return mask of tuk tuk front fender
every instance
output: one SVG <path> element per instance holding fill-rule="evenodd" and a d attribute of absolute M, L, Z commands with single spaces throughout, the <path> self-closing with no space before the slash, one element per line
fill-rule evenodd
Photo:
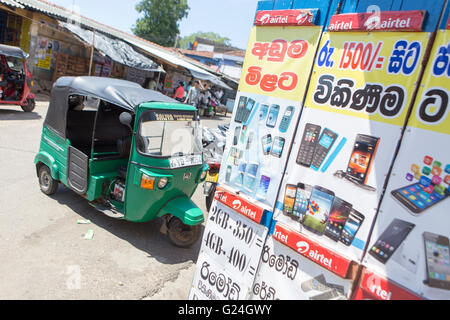
<path fill-rule="evenodd" d="M 180 219 L 184 224 L 192 226 L 201 224 L 204 220 L 204 215 L 200 208 L 199 208 L 186 196 L 181 196 L 171 199 L 159 212 L 157 217 L 162 217 L 165 215 L 170 214 Z"/>
<path fill-rule="evenodd" d="M 50 170 L 51 175 L 53 179 L 58 180 L 59 180 L 59 170 L 55 160 L 49 153 L 45 152 L 39 152 L 36 156 L 34 160 L 34 164 L 36 165 L 36 169 L 37 175 L 39 172 L 40 164 L 43 164 L 47 166 Z"/>

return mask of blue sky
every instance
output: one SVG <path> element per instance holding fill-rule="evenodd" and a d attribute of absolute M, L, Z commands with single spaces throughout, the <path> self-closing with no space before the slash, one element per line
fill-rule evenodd
<path fill-rule="evenodd" d="M 208 32 L 210 31 L 218 33 L 231 39 L 232 45 L 243 49 L 246 48 L 248 39 L 256 8 L 257 0 L 187 0 L 190 7 L 189 16 L 181 21 L 180 26 L 181 36 L 186 36 L 198 31 Z M 131 33 L 131 28 L 139 16 L 134 6 L 140 1 L 138 0 L 47 0 L 51 2 L 66 8 L 70 7 L 75 3 L 80 9 L 82 15 L 93 19 L 121 30 Z"/>

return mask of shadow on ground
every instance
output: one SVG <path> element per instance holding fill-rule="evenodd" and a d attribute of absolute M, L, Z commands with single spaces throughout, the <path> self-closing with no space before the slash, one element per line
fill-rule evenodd
<path fill-rule="evenodd" d="M 21 107 L 17 105 L 17 110 L 11 109 L 0 109 L 0 120 L 8 120 L 12 121 L 23 120 L 38 120 L 42 118 L 38 113 L 34 112 L 26 112 L 22 111 Z"/>
<path fill-rule="evenodd" d="M 184 249 L 176 247 L 171 243 L 167 235 L 163 235 L 160 231 L 162 224 L 162 219 L 158 219 L 147 223 L 137 223 L 111 218 L 98 211 L 89 205 L 88 201 L 82 198 L 66 187 L 60 186 L 56 194 L 52 196 L 53 199 L 68 207 L 85 219 L 89 220 L 95 225 L 126 241 L 138 249 L 148 253 L 150 257 L 154 258 L 158 261 L 165 264 L 178 264 L 189 261 L 196 263 L 200 249 L 201 243 L 201 239 L 192 247 L 188 249 Z M 200 233 L 204 232 L 203 225 Z"/>

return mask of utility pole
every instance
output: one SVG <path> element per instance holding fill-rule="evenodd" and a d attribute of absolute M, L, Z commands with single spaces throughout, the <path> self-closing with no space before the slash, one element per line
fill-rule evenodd
<path fill-rule="evenodd" d="M 95 46 L 95 29 L 93 32 L 93 40 L 92 44 L 91 53 L 89 69 L 89 76 L 91 76 L 93 61 Z"/>
<path fill-rule="evenodd" d="M 175 44 L 174 48 L 176 49 L 178 44 L 179 35 L 177 33 L 176 37 Z"/>

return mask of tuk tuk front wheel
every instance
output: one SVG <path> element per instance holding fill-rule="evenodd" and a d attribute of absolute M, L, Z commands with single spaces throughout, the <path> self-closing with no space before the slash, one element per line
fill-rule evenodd
<path fill-rule="evenodd" d="M 192 226 L 187 225 L 182 222 L 179 218 L 173 217 L 169 220 L 167 227 L 168 235 L 172 243 L 176 246 L 182 248 L 189 248 L 199 240 L 201 231 L 200 229 L 200 225 Z"/>
<path fill-rule="evenodd" d="M 35 108 L 35 101 L 36 100 L 32 99 L 27 98 L 27 103 L 26 105 L 22 105 L 21 107 L 24 112 L 32 112 Z"/>
<path fill-rule="evenodd" d="M 39 180 L 40 188 L 43 193 L 47 195 L 52 195 L 57 192 L 58 185 L 58 181 L 54 180 L 51 175 L 50 170 L 47 166 L 43 165 L 39 168 Z"/>

